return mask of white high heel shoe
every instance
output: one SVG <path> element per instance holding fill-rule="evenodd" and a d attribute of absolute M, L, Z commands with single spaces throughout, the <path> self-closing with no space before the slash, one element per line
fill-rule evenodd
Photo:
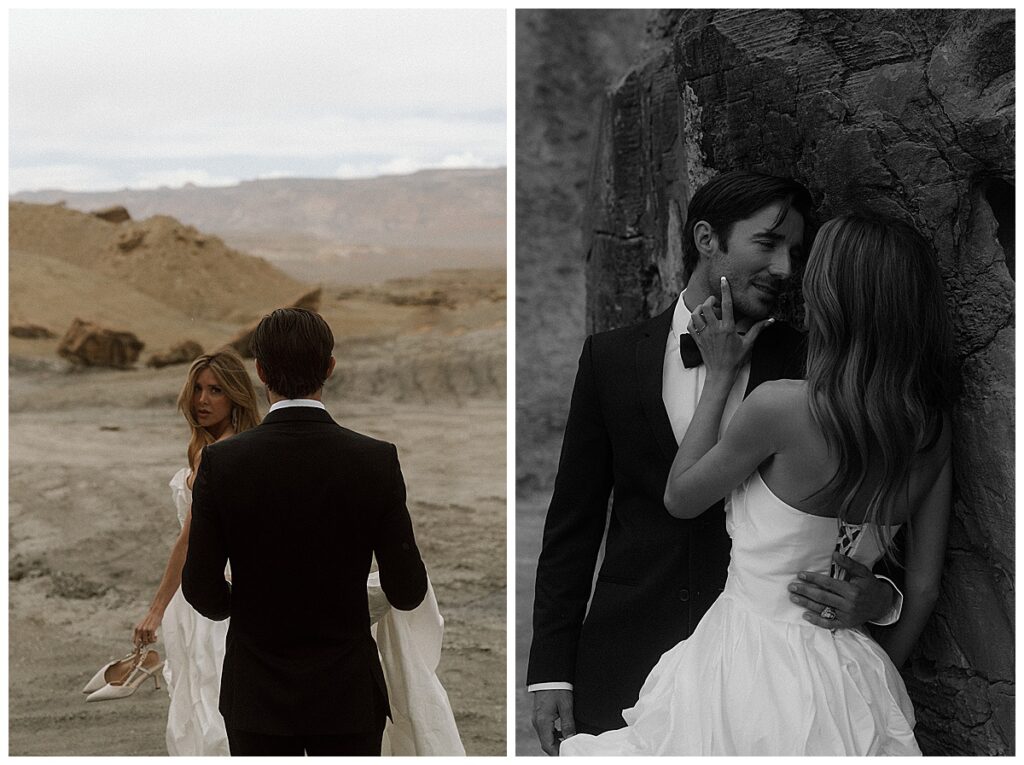
<path fill-rule="evenodd" d="M 85 701 L 89 702 L 109 700 L 124 698 L 133 694 L 143 682 L 151 678 L 154 680 L 156 690 L 160 688 L 160 671 L 164 663 L 156 651 L 147 650 L 126 678 L 121 681 L 109 682 L 99 689 L 89 695 Z"/>
<path fill-rule="evenodd" d="M 139 660 L 139 654 L 137 650 L 133 650 L 132 652 L 120 659 L 112 660 L 98 670 L 86 685 L 82 688 L 82 693 L 89 694 L 112 682 L 123 681 L 130 673 L 134 665 Z"/>

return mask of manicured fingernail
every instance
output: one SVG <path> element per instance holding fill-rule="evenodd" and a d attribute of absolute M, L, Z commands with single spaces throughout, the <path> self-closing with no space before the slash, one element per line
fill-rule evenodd
<path fill-rule="evenodd" d="M 797 587 L 795 584 L 791 584 L 788 588 L 790 592 L 798 592 Z"/>
<path fill-rule="evenodd" d="M 806 580 L 808 578 L 807 577 L 806 573 L 802 572 L 798 573 L 798 578 L 802 580 Z"/>

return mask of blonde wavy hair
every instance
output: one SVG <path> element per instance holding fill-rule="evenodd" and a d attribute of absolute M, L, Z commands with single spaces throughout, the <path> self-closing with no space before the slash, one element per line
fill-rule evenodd
<path fill-rule="evenodd" d="M 236 434 L 254 427 L 261 422 L 256 395 L 251 379 L 239 354 L 231 348 L 225 348 L 214 352 L 197 357 L 190 366 L 186 380 L 178 397 L 177 406 L 191 428 L 187 452 L 189 466 L 194 468 L 199 454 L 202 449 L 216 440 L 213 435 L 199 424 L 193 408 L 193 393 L 198 377 L 203 370 L 210 369 L 232 404 L 230 416 L 232 428 Z"/>
<path fill-rule="evenodd" d="M 812 414 L 839 466 L 822 491 L 838 508 L 839 517 L 845 520 L 856 497 L 867 482 L 872 467 L 881 475 L 868 500 L 864 521 L 873 523 L 888 558 L 892 558 L 893 543 L 891 528 L 899 498 L 907 489 L 914 456 L 931 448 L 942 432 L 942 411 L 948 411 L 958 393 L 951 328 L 941 275 L 931 245 L 906 222 L 847 214 L 824 223 L 814 243 L 803 279 L 808 325 L 807 383 Z"/>

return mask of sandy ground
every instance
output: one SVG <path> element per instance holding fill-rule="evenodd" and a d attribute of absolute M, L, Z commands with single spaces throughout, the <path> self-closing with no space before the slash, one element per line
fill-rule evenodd
<path fill-rule="evenodd" d="M 79 690 L 103 662 L 128 651 L 131 627 L 145 612 L 178 529 L 167 481 L 184 462 L 187 431 L 173 404 L 186 368 L 69 372 L 53 353 L 52 341 L 13 341 L 10 378 L 9 754 L 14 755 L 162 755 L 168 696 L 148 685 L 127 699 L 87 705 Z M 325 290 L 324 313 L 339 336 L 339 379 L 324 396 L 335 419 L 351 428 L 397 443 L 408 487 L 410 512 L 447 627 L 440 671 L 469 755 L 503 755 L 506 751 L 506 489 L 506 412 L 504 394 L 504 274 L 490 273 L 393 284 L 374 291 Z"/>

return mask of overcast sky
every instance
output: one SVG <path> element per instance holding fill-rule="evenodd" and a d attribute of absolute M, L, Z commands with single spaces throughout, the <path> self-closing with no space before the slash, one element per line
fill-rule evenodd
<path fill-rule="evenodd" d="M 251 10 L 11 10 L 9 18 L 9 192 L 34 189 L 97 190 L 184 185 L 226 185 L 259 177 L 352 177 L 411 172 L 424 167 L 502 166 L 506 164 L 506 15 L 504 10 L 385 10 L 375 11 L 335 10 L 279 11 Z"/>

